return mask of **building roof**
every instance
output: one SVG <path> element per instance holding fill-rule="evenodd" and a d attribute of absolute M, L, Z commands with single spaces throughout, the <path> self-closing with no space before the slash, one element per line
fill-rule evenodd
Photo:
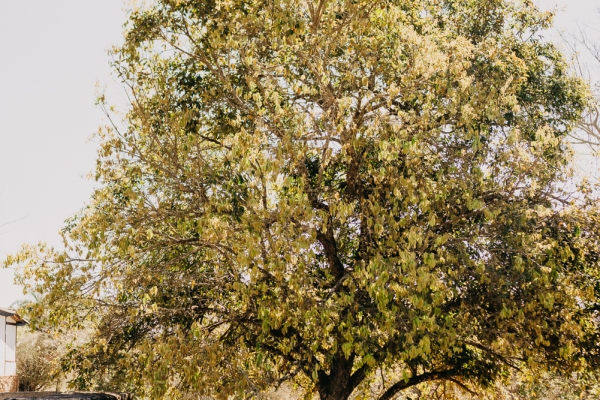
<path fill-rule="evenodd" d="M 9 309 L 4 308 L 0 308 L 0 316 L 4 316 L 12 319 L 17 326 L 23 326 L 29 324 L 25 320 L 20 317 L 16 311 Z"/>

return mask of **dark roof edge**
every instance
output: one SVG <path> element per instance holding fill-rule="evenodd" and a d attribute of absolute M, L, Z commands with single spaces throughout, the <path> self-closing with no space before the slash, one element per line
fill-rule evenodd
<path fill-rule="evenodd" d="M 18 314 L 16 313 L 18 312 L 9 309 L 1 308 L 0 309 L 0 316 L 11 317 Z"/>
<path fill-rule="evenodd" d="M 26 321 L 20 317 L 16 311 L 8 309 L 2 308 L 0 308 L 0 316 L 10 317 L 14 320 L 17 326 L 21 326 L 28 325 L 27 321 Z"/>

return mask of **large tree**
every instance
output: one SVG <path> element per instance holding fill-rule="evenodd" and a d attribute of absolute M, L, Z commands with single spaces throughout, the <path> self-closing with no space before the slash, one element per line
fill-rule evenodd
<path fill-rule="evenodd" d="M 101 131 L 96 177 L 100 185 L 87 206 L 64 227 L 66 252 L 31 246 L 8 261 L 22 264 L 21 280 L 46 296 L 30 316 L 58 328 L 92 324 L 96 332 L 87 345 L 75 349 L 63 365 L 77 372 L 76 385 L 87 387 L 100 375 L 131 384 L 140 394 L 154 398 L 176 398 L 184 394 L 251 397 L 288 380 L 299 384 L 307 393 L 318 392 L 322 400 L 340 400 L 356 394 L 392 400 L 406 388 L 432 381 L 447 381 L 467 391 L 481 390 L 511 368 L 548 369 L 566 372 L 599 367 L 599 215 L 585 186 L 577 189 L 570 177 L 566 138 L 585 106 L 589 93 L 580 80 L 571 77 L 560 53 L 538 35 L 551 19 L 525 0 L 159 0 L 131 13 L 124 45 L 115 51 L 115 68 L 127 88 L 130 104 L 123 122 Z"/>

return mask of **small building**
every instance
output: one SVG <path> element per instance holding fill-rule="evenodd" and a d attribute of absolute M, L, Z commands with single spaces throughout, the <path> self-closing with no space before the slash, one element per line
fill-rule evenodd
<path fill-rule="evenodd" d="M 17 312 L 9 309 L 0 308 L 0 392 L 13 392 L 18 390 L 18 379 L 16 369 L 16 355 L 17 333 L 17 327 L 28 324 L 19 316 Z"/>

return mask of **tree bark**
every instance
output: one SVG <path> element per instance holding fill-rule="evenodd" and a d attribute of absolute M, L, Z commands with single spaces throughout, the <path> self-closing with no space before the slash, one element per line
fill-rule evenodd
<path fill-rule="evenodd" d="M 340 260 L 337 254 L 337 244 L 334 237 L 333 232 L 333 228 L 329 222 L 326 234 L 319 230 L 317 232 L 317 238 L 322 245 L 330 267 L 330 273 L 334 276 L 336 280 L 340 280 L 344 275 L 344 265 Z"/>
<path fill-rule="evenodd" d="M 337 354 L 332 362 L 329 374 L 321 372 L 319 378 L 318 391 L 320 396 L 320 400 L 347 400 L 354 389 L 356 387 L 351 384 L 352 378 L 351 372 L 354 360 L 354 355 L 347 359 L 343 354 Z"/>

